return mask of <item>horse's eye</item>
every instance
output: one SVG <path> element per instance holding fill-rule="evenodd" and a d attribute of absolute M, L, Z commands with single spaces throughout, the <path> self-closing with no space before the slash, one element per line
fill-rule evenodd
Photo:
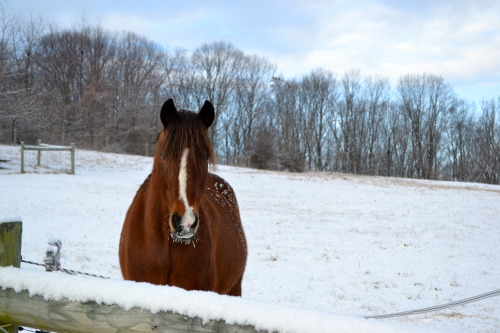
<path fill-rule="evenodd" d="M 161 159 L 165 161 L 166 160 L 166 156 L 164 152 L 161 152 L 160 155 Z"/>

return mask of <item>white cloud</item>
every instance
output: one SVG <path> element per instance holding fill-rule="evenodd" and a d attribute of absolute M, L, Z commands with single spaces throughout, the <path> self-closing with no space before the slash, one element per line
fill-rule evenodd
<path fill-rule="evenodd" d="M 280 69 L 293 75 L 299 75 L 317 67 L 323 67 L 339 75 L 351 68 L 359 68 L 363 74 L 388 76 L 393 82 L 400 76 L 409 73 L 421 73 L 425 72 L 443 76 L 447 82 L 472 86 L 481 82 L 496 84 L 500 95 L 498 83 L 500 76 L 500 21 L 497 16 L 500 11 L 500 4 L 489 2 L 484 3 L 469 2 L 457 3 L 457 7 L 448 4 L 442 5 L 438 2 L 425 10 L 415 11 L 367 2 L 362 6 L 342 8 L 341 13 L 335 13 L 332 8 L 326 8 L 321 16 L 320 28 L 316 31 L 309 30 L 310 40 L 306 44 L 314 43 L 303 56 L 299 52 L 285 56 L 278 54 L 275 59 Z"/>

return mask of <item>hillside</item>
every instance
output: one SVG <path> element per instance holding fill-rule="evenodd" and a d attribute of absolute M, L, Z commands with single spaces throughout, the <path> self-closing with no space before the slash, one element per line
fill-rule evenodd
<path fill-rule="evenodd" d="M 343 315 L 360 316 L 394 312 L 441 304 L 498 289 L 500 273 L 500 187 L 485 184 L 420 181 L 406 179 L 311 173 L 301 174 L 266 172 L 242 168 L 219 166 L 216 171 L 233 186 L 237 195 L 249 246 L 249 259 L 243 285 L 243 298 L 291 305 Z M 23 258 L 41 262 L 49 237 L 62 239 L 62 267 L 120 278 L 117 256 L 119 235 L 126 210 L 139 186 L 151 170 L 152 158 L 77 150 L 76 176 L 52 172 L 46 168 L 28 168 L 31 173 L 19 174 L 19 147 L 0 146 L 0 158 L 12 160 L 0 168 L 0 216 L 21 216 L 24 223 L 23 238 Z M 385 321 L 419 329 L 477 332 L 500 331 L 500 298 L 497 297 L 454 309 Z M 42 157 L 42 166 L 49 164 L 54 168 L 62 160 L 58 153 L 48 153 Z M 32 155 L 27 162 L 34 164 Z"/>

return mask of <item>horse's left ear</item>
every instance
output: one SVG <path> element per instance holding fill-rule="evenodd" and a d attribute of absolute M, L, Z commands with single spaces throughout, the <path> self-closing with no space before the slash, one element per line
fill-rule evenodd
<path fill-rule="evenodd" d="M 173 101 L 173 99 L 168 99 L 163 105 L 161 109 L 160 116 L 162 122 L 164 126 L 176 119 L 178 115 L 177 110 Z"/>
<path fill-rule="evenodd" d="M 202 122 L 205 126 L 207 128 L 209 128 L 212 124 L 214 120 L 215 116 L 214 108 L 213 106 L 209 101 L 205 101 L 204 105 L 202 107 L 198 113 L 198 117 Z"/>

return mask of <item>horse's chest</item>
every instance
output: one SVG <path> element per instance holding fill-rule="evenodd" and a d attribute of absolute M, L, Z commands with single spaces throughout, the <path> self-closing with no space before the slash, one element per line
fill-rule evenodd
<path fill-rule="evenodd" d="M 171 244 L 170 249 L 170 264 L 167 284 L 190 290 L 196 289 L 201 290 L 206 289 L 209 282 L 212 278 L 210 276 L 210 270 L 211 266 L 210 261 L 210 250 L 194 244 Z"/>

